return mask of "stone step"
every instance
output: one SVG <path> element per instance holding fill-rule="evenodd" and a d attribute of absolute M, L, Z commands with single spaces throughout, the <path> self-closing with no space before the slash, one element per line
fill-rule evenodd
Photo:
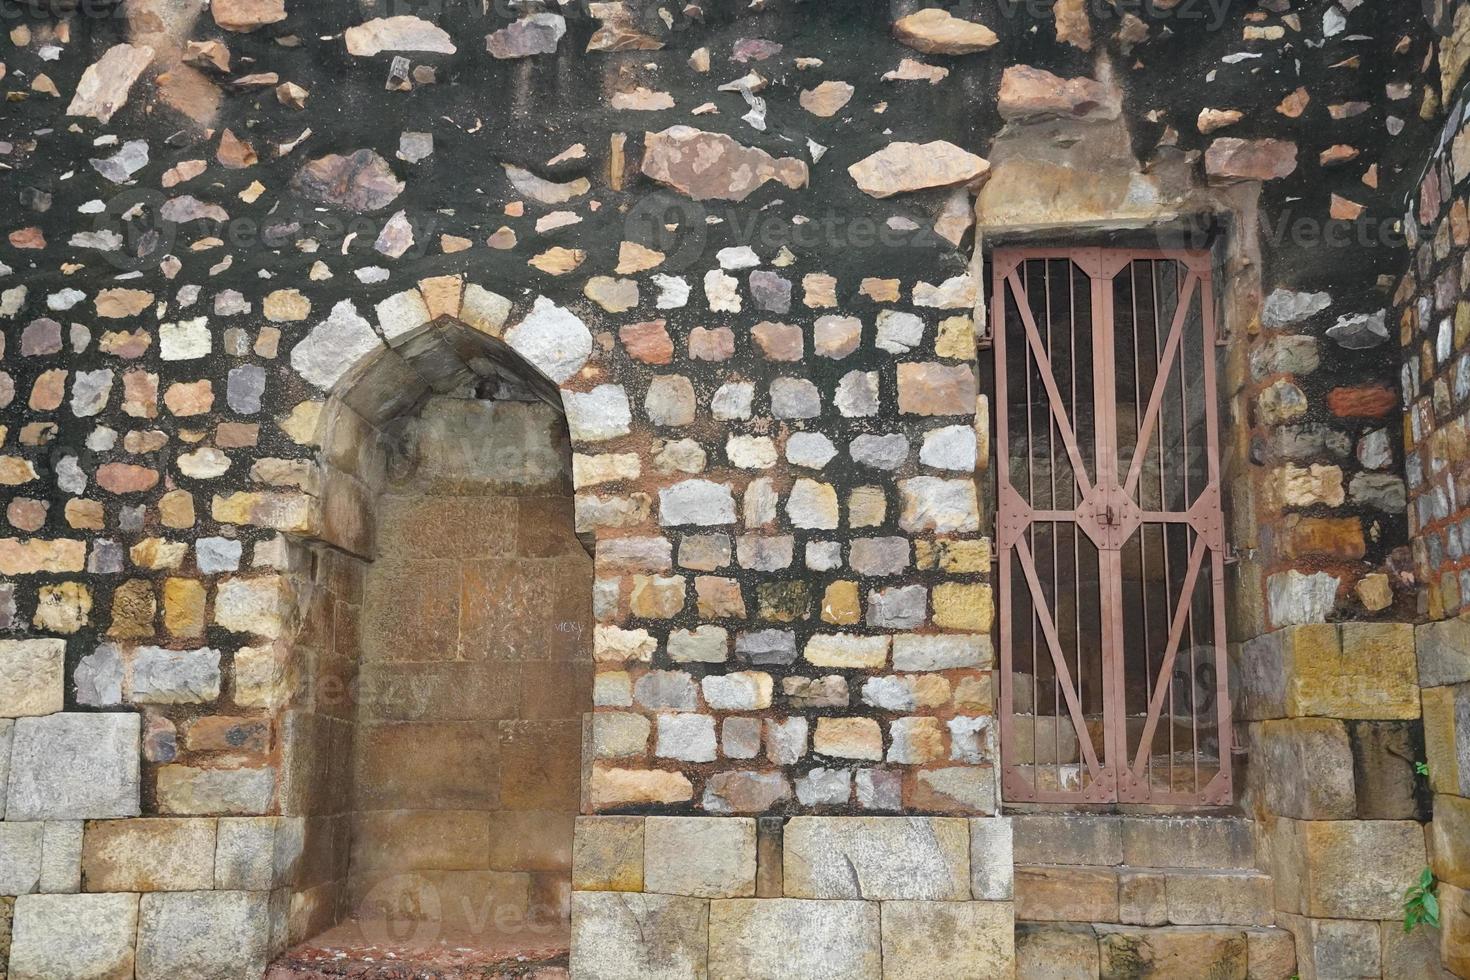
<path fill-rule="evenodd" d="M 1142 927 L 1105 924 L 1018 923 L 1016 929 L 1016 976 L 1036 980 L 1194 980 L 1204 977 L 1238 980 L 1287 980 L 1296 974 L 1293 936 L 1284 929 L 1270 927 L 1182 926 Z"/>
<path fill-rule="evenodd" d="M 1217 925 L 1266 926 L 1274 924 L 1272 880 L 1268 874 L 1250 869 L 1194 869 L 1118 866 L 1016 865 L 1014 884 L 1017 919 L 1026 921 L 1112 923 L 1145 926 L 1213 926 Z"/>
<path fill-rule="evenodd" d="M 1167 868 L 1235 869 L 1257 867 L 1253 821 L 1238 815 L 1125 814 L 1051 811 L 1013 814 L 1012 819 L 1016 863 Z"/>

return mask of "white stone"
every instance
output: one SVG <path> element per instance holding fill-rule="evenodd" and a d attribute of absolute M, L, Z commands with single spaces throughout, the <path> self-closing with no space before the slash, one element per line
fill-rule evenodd
<path fill-rule="evenodd" d="M 264 974 L 270 943 L 269 892 L 205 891 L 197 892 L 153 892 L 140 898 L 137 940 L 137 980 L 170 980 L 187 977 L 217 980 L 254 980 Z"/>
<path fill-rule="evenodd" d="M 905 634 L 894 637 L 894 669 L 902 671 L 933 671 L 988 666 L 992 658 L 989 636 L 958 634 L 932 635 Z"/>
<path fill-rule="evenodd" d="M 650 816 L 644 822 L 644 891 L 707 898 L 726 898 L 750 896 L 755 893 L 756 859 L 756 820 L 748 817 L 702 817 Z"/>
<path fill-rule="evenodd" d="M 570 967 L 571 976 L 593 980 L 702 980 L 705 976 L 709 900 L 694 897 L 629 892 L 573 892 Z"/>
<path fill-rule="evenodd" d="M 796 816 L 787 823 L 783 836 L 784 893 L 791 898 L 830 899 L 963 901 L 970 899 L 970 838 L 967 820 L 953 817 L 824 817 Z"/>
<path fill-rule="evenodd" d="M 18 720 L 14 723 L 6 813 L 8 820 L 62 819 L 66 820 L 137 816 L 139 811 L 139 774 L 141 715 L 133 713 L 60 713 Z"/>
<path fill-rule="evenodd" d="M 789 898 L 733 899 L 709 903 L 709 976 L 719 978 L 781 978 L 785 980 L 879 980 L 882 970 L 879 905 L 875 901 L 805 901 Z"/>
<path fill-rule="evenodd" d="M 207 356 L 212 350 L 212 340 L 206 317 L 201 317 L 174 323 L 164 323 L 159 326 L 159 356 L 164 360 L 170 361 L 196 359 Z"/>
<path fill-rule="evenodd" d="M 1008 816 L 970 819 L 971 889 L 974 899 L 993 901 L 1010 901 L 1013 896 L 1014 867 L 1012 822 Z"/>
<path fill-rule="evenodd" d="M 0 821 L 0 895 L 25 895 L 38 890 L 41 876 L 42 856 L 45 824 L 40 821 Z"/>
<path fill-rule="evenodd" d="M 751 418 L 754 386 L 751 382 L 732 382 L 723 383 L 711 399 L 711 414 L 717 420 L 724 421 L 743 420 Z"/>
<path fill-rule="evenodd" d="M 1326 572 L 1304 574 L 1294 569 L 1270 575 L 1267 581 L 1268 602 L 1271 624 L 1276 627 L 1325 622 L 1336 602 L 1339 580 Z"/>
<path fill-rule="evenodd" d="M 0 717 L 11 718 L 51 714 L 62 710 L 64 701 L 64 667 L 66 641 L 61 639 L 36 639 L 24 640 L 0 639 Z"/>
<path fill-rule="evenodd" d="M 655 753 L 659 758 L 670 758 L 688 762 L 713 762 L 717 756 L 714 718 L 706 715 L 684 713 L 680 714 L 659 714 L 657 721 L 657 735 Z"/>
<path fill-rule="evenodd" d="M 131 674 L 131 700 L 136 703 L 163 704 L 208 703 L 219 698 L 221 686 L 220 651 L 209 648 L 190 650 L 170 650 L 157 647 L 141 647 L 134 653 Z"/>
<path fill-rule="evenodd" d="M 564 392 L 563 400 L 571 438 L 575 442 L 593 442 L 610 440 L 630 433 L 631 409 L 625 389 L 621 385 L 603 384 L 587 392 Z"/>
<path fill-rule="evenodd" d="M 838 527 L 839 516 L 837 495 L 833 486 L 805 478 L 800 478 L 794 482 L 786 503 L 786 511 L 794 527 L 806 529 L 834 529 Z"/>
<path fill-rule="evenodd" d="M 795 465 L 818 470 L 826 466 L 836 454 L 837 450 L 828 437 L 820 433 L 806 432 L 797 432 L 788 437 L 785 450 L 787 461 Z"/>
<path fill-rule="evenodd" d="M 429 311 L 419 290 L 415 288 L 402 291 L 377 303 L 375 309 L 381 334 L 392 346 L 398 346 L 430 321 Z"/>
<path fill-rule="evenodd" d="M 701 690 L 708 708 L 720 711 L 750 711 L 770 707 L 773 690 L 773 681 L 769 674 L 756 671 L 743 671 L 720 675 L 707 676 L 701 680 Z"/>
<path fill-rule="evenodd" d="M 877 414 L 880 406 L 879 372 L 867 371 L 851 371 L 840 379 L 834 395 L 834 403 L 843 417 L 870 417 Z"/>
<path fill-rule="evenodd" d="M 24 895 L 16 899 L 8 976 L 14 980 L 47 980 L 65 978 L 132 978 L 134 974 L 134 946 L 137 933 L 139 896 L 133 894 L 60 894 L 52 895 Z"/>
<path fill-rule="evenodd" d="M 697 662 L 702 663 L 722 663 L 728 659 L 729 634 L 724 628 L 708 624 L 704 624 L 691 630 L 675 630 L 670 633 L 667 646 L 670 659 L 677 663 Z"/>
<path fill-rule="evenodd" d="M 973 309 L 978 298 L 978 285 L 975 279 L 966 273 L 945 280 L 937 286 L 924 282 L 917 282 L 913 289 L 913 305 L 920 307 L 946 309 Z"/>
<path fill-rule="evenodd" d="M 778 460 L 778 454 L 773 440 L 767 436 L 756 436 L 732 434 L 726 440 L 726 455 L 732 465 L 744 469 L 767 469 L 775 465 Z"/>
<path fill-rule="evenodd" d="M 979 531 L 978 501 L 974 483 L 970 480 L 948 480 L 935 477 L 915 477 L 899 481 L 902 504 L 900 526 L 906 531 L 932 531 L 940 533 Z"/>
<path fill-rule="evenodd" d="M 712 312 L 740 312 L 742 303 L 738 290 L 738 280 L 734 277 L 726 275 L 718 270 L 710 270 L 704 276 L 704 286 L 707 304 Z"/>
<path fill-rule="evenodd" d="M 975 432 L 971 426 L 953 425 L 926 432 L 920 452 L 920 462 L 925 465 L 942 469 L 961 471 L 972 471 L 976 468 L 977 452 Z"/>
<path fill-rule="evenodd" d="M 663 526 L 696 525 L 708 526 L 734 523 L 736 518 L 734 499 L 729 485 L 700 479 L 690 479 L 659 490 L 659 521 Z"/>
<path fill-rule="evenodd" d="M 655 304 L 657 309 L 675 309 L 682 308 L 687 304 L 690 292 L 690 287 L 687 281 L 681 277 L 668 275 L 659 273 L 652 276 L 654 283 L 661 289 Z"/>
<path fill-rule="evenodd" d="M 290 357 L 292 368 L 306 380 L 322 389 L 330 389 L 357 362 L 371 353 L 385 348 L 369 322 L 359 315 L 351 300 L 340 300 L 333 308 L 327 319 L 316 326 L 292 349 Z"/>
<path fill-rule="evenodd" d="M 505 332 L 504 338 L 507 343 L 555 383 L 560 384 L 581 370 L 592 353 L 593 345 L 592 335 L 583 321 L 574 314 L 543 296 L 538 296 L 526 318 Z"/>
<path fill-rule="evenodd" d="M 741 245 L 728 247 L 719 249 L 716 254 L 716 259 L 722 269 L 727 271 L 731 271 L 754 268 L 760 265 L 760 258 L 750 246 Z"/>
<path fill-rule="evenodd" d="M 877 319 L 877 333 L 876 346 L 885 351 L 897 354 L 907 353 L 922 344 L 925 327 L 924 320 L 915 314 L 888 309 L 879 312 Z"/>

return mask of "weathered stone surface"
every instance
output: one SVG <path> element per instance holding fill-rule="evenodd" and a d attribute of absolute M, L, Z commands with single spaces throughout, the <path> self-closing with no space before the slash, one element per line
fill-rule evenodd
<path fill-rule="evenodd" d="M 1232 137 L 1216 138 L 1206 150 L 1205 159 L 1206 172 L 1213 178 L 1267 181 L 1288 176 L 1297 169 L 1297 147 L 1295 143 L 1276 139 L 1249 140 Z"/>
<path fill-rule="evenodd" d="M 486 36 L 487 51 L 495 58 L 504 60 L 529 57 L 540 54 L 554 54 L 566 30 L 565 18 L 558 14 L 540 11 L 518 19 L 507 26 Z"/>
<path fill-rule="evenodd" d="M 275 787 L 274 773 L 268 768 L 211 769 L 175 764 L 160 768 L 157 775 L 157 797 L 160 812 L 179 815 L 220 814 L 254 815 L 268 813 Z"/>
<path fill-rule="evenodd" d="M 963 901 L 970 897 L 969 831 L 967 823 L 960 818 L 800 817 L 789 820 L 784 833 L 784 868 L 785 894 L 790 897 L 833 899 L 849 898 Z"/>
<path fill-rule="evenodd" d="M 9 820 L 76 819 L 134 816 L 139 813 L 140 716 L 135 714 L 103 713 L 91 714 L 61 713 L 17 720 L 13 732 L 6 814 Z"/>
<path fill-rule="evenodd" d="M 216 847 L 216 822 L 211 819 L 132 819 L 89 822 L 84 833 L 81 860 L 82 873 L 88 890 L 99 892 L 206 891 L 213 890 Z"/>
<path fill-rule="evenodd" d="M 811 980 L 880 980 L 882 969 L 879 906 L 873 902 L 849 901 L 810 901 L 784 898 L 713 900 L 709 906 L 709 975 L 713 977 L 798 977 Z"/>
<path fill-rule="evenodd" d="M 982 24 L 956 17 L 944 8 L 932 7 L 923 9 L 898 19 L 893 26 L 893 35 L 902 43 L 916 50 L 929 54 L 960 55 L 983 51 L 996 44 L 998 39 L 994 32 Z"/>
<path fill-rule="evenodd" d="M 457 49 L 446 32 L 431 22 L 407 14 L 374 19 L 346 29 L 344 40 L 349 53 L 356 56 L 369 57 L 385 52 L 423 52 L 454 54 Z"/>
<path fill-rule="evenodd" d="M 1015 936 L 1016 972 L 1017 977 L 1049 977 L 1053 980 L 1095 980 L 1099 975 L 1099 952 L 1097 939 L 1090 926 L 1064 924 L 1018 923 Z"/>
<path fill-rule="evenodd" d="M 384 349 L 384 345 L 365 318 L 361 317 L 350 300 L 342 300 L 336 304 L 328 318 L 316 326 L 292 350 L 290 358 L 293 369 L 305 379 L 323 389 L 329 389 L 358 361 L 374 351 Z"/>
<path fill-rule="evenodd" d="M 651 817 L 646 819 L 644 835 L 644 879 L 645 891 L 705 898 L 731 898 L 753 896 L 755 892 L 756 864 L 756 827 L 754 819 L 737 817 Z"/>
<path fill-rule="evenodd" d="M 573 893 L 571 906 L 572 928 L 570 967 L 572 975 L 598 980 L 701 980 L 708 975 L 706 968 L 709 928 L 709 900 L 679 896 L 617 892 L 577 892 Z"/>
<path fill-rule="evenodd" d="M 311 201 L 354 211 L 369 212 L 383 209 L 402 193 L 405 184 L 395 176 L 389 163 L 372 149 L 360 149 L 348 155 L 331 154 L 309 161 L 293 178 L 291 186 L 295 191 Z"/>
<path fill-rule="evenodd" d="M 1301 915 L 1369 919 L 1397 918 L 1401 912 L 1402 892 L 1428 862 L 1423 826 L 1411 821 L 1302 821 L 1278 820 L 1271 847 L 1278 908 Z"/>
<path fill-rule="evenodd" d="M 140 980 L 161 980 L 186 976 L 213 977 L 222 980 L 252 980 L 263 973 L 269 949 L 270 929 L 267 892 L 210 891 L 206 892 L 161 892 L 142 895 L 139 904 L 137 943 L 137 975 Z"/>
<path fill-rule="evenodd" d="M 1014 860 L 1013 823 L 1011 817 L 995 817 L 970 819 L 970 838 L 971 892 L 974 899 L 989 901 L 1009 901 L 1013 898 Z"/>
<path fill-rule="evenodd" d="M 719 200 L 742 201 L 766 182 L 775 180 L 794 190 L 806 186 L 808 178 L 807 165 L 802 161 L 791 157 L 773 158 L 762 150 L 743 146 L 727 135 L 707 132 L 680 125 L 657 132 L 645 133 L 645 148 L 641 169 L 645 175 L 697 200 Z"/>
<path fill-rule="evenodd" d="M 593 807 L 604 808 L 632 804 L 661 803 L 682 803 L 692 798 L 693 790 L 690 780 L 682 773 L 665 770 L 647 770 L 596 766 L 590 781 L 590 796 Z"/>
<path fill-rule="evenodd" d="M 103 124 L 107 124 L 118 109 L 128 102 L 130 90 L 154 58 L 154 48 L 142 45 L 124 44 L 113 45 L 94 63 L 87 67 L 78 83 L 67 109 L 67 115 L 90 117 Z"/>
<path fill-rule="evenodd" d="M 1018 919 L 1033 921 L 1089 922 L 1113 922 L 1119 919 L 1119 894 L 1118 875 L 1114 869 L 1075 867 L 1022 866 L 1015 871 L 1015 913 Z"/>
<path fill-rule="evenodd" d="M 129 980 L 134 977 L 134 943 L 137 932 L 139 896 L 132 894 L 57 894 L 53 895 L 26 895 L 16 898 L 8 975 L 13 980 L 46 980 L 64 977 L 86 977 L 101 980 Z"/>
<path fill-rule="evenodd" d="M 1094 119 L 1116 119 L 1121 111 L 1121 99 L 1118 90 L 1100 81 L 1085 77 L 1063 78 L 1046 71 L 1025 65 L 1012 65 L 1004 71 L 998 96 L 998 108 L 1003 119 L 1010 121 L 1041 119 L 1052 117 Z"/>
<path fill-rule="evenodd" d="M 951 143 L 941 140 L 922 144 L 903 142 L 895 142 L 848 167 L 848 173 L 862 191 L 872 197 L 883 199 L 900 193 L 970 184 L 982 179 L 989 171 L 990 165 L 986 160 Z"/>
<path fill-rule="evenodd" d="M 285 0 L 215 0 L 210 7 L 211 14 L 216 24 L 227 31 L 245 33 L 286 19 Z"/>
<path fill-rule="evenodd" d="M 756 772 L 728 771 L 715 774 L 709 778 L 701 804 L 707 812 L 722 814 L 743 813 L 752 814 L 767 811 L 778 803 L 791 797 L 792 789 L 786 776 L 778 772 Z"/>
<path fill-rule="evenodd" d="M 641 892 L 644 887 L 644 818 L 640 816 L 579 816 L 576 821 L 572 871 L 572 886 L 577 891 L 608 891 Z"/>
<path fill-rule="evenodd" d="M 1015 972 L 1014 922 L 1010 902 L 979 902 L 887 901 L 881 905 L 883 977 L 898 980 L 928 980 L 939 977 L 973 980 L 1010 976 Z"/>
<path fill-rule="evenodd" d="M 1124 926 L 1108 926 L 1099 934 L 1100 976 L 1112 980 L 1136 976 L 1202 975 L 1245 980 L 1247 973 L 1247 946 L 1244 934 L 1239 930 L 1206 927 L 1153 930 Z"/>
<path fill-rule="evenodd" d="M 1416 626 L 1415 639 L 1420 685 L 1425 688 L 1470 682 L 1470 617 L 1457 617 Z"/>
<path fill-rule="evenodd" d="M 1271 813 L 1301 819 L 1353 819 L 1356 810 L 1351 749 L 1345 724 L 1338 719 L 1314 718 L 1262 722 L 1253 745 L 1260 765 L 1252 767 L 1252 775 L 1260 774 L 1265 805 Z"/>
<path fill-rule="evenodd" d="M 11 718 L 51 714 L 63 710 L 63 676 L 66 641 L 59 639 L 10 640 L 0 640 L 0 717 Z"/>
<path fill-rule="evenodd" d="M 559 384 L 580 370 L 592 352 L 592 336 L 583 321 L 574 314 L 543 296 L 538 296 L 530 313 L 519 323 L 507 330 L 504 335 L 505 341 L 552 381 Z"/>

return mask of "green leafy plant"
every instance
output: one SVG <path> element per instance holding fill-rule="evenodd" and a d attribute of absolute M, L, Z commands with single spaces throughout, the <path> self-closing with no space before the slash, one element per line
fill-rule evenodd
<path fill-rule="evenodd" d="M 1428 777 L 1430 773 L 1429 767 L 1426 762 L 1420 761 L 1414 761 L 1414 768 L 1417 775 L 1424 777 Z"/>
<path fill-rule="evenodd" d="M 1431 869 L 1427 867 L 1422 870 L 1417 882 L 1406 891 L 1404 898 L 1404 932 L 1412 932 L 1418 925 L 1426 923 L 1432 927 L 1438 927 L 1440 923 L 1439 904 L 1436 893 L 1438 884 Z"/>

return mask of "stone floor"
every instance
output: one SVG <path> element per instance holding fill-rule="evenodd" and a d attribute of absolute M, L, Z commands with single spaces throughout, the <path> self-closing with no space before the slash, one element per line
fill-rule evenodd
<path fill-rule="evenodd" d="M 346 922 L 294 948 L 271 965 L 265 980 L 324 980 L 340 978 L 359 980 L 558 980 L 566 980 L 570 929 L 565 922 L 553 931 L 528 934 L 524 931 L 456 936 L 440 936 L 432 941 L 366 942 L 356 924 Z"/>

